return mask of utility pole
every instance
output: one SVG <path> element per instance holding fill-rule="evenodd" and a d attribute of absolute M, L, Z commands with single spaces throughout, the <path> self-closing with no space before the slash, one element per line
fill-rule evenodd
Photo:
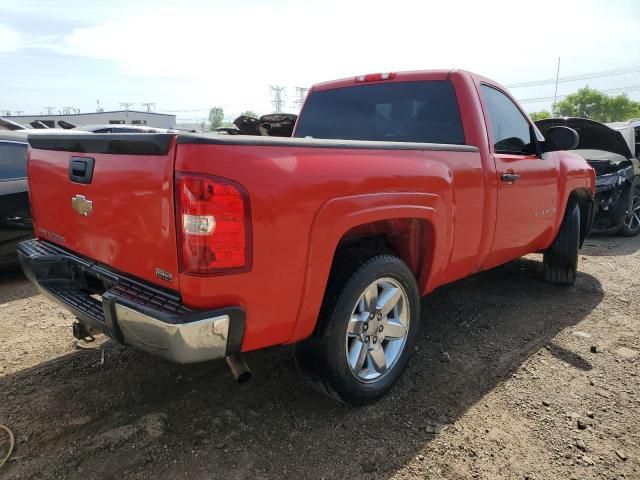
<path fill-rule="evenodd" d="M 143 107 L 146 107 L 146 111 L 149 112 L 156 109 L 155 108 L 156 103 L 150 102 L 146 102 L 148 103 L 143 103 L 139 104 Z"/>
<path fill-rule="evenodd" d="M 552 118 L 555 118 L 555 113 L 557 97 L 557 93 L 559 80 L 560 62 L 560 57 L 558 57 L 557 69 L 556 76 L 555 86 L 554 99 L 552 107 Z"/>
<path fill-rule="evenodd" d="M 296 94 L 297 98 L 294 102 L 294 103 L 298 109 L 301 109 L 305 99 L 307 93 L 309 89 L 310 88 L 304 87 L 296 87 Z"/>
<path fill-rule="evenodd" d="M 55 108 L 57 107 L 53 106 L 47 106 L 43 107 L 47 110 L 47 114 L 50 115 L 54 114 Z"/>
<path fill-rule="evenodd" d="M 97 107 L 96 112 L 104 112 L 104 108 L 101 108 L 100 105 L 100 101 L 98 98 L 97 103 Z"/>
<path fill-rule="evenodd" d="M 270 90 L 274 97 L 271 103 L 274 107 L 275 113 L 282 113 L 285 102 L 283 96 L 283 92 L 285 92 L 286 87 L 282 86 L 270 86 Z"/>
<path fill-rule="evenodd" d="M 134 105 L 134 103 L 132 102 L 120 102 L 120 106 L 125 110 L 129 110 L 130 107 Z"/>

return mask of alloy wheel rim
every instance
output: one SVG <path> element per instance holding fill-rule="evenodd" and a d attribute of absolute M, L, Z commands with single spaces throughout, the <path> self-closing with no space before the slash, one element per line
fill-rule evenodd
<path fill-rule="evenodd" d="M 358 381 L 365 383 L 377 382 L 387 375 L 393 368 L 404 350 L 408 334 L 410 318 L 408 295 L 400 283 L 394 279 L 385 277 L 372 282 L 362 293 L 353 308 L 347 329 L 345 345 L 345 352 L 350 371 Z"/>
<path fill-rule="evenodd" d="M 632 232 L 638 230 L 640 227 L 640 193 L 634 193 L 632 203 L 632 211 L 627 216 L 624 221 L 625 226 Z"/>

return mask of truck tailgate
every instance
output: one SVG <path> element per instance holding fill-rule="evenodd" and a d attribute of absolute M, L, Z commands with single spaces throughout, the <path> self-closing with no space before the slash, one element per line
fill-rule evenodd
<path fill-rule="evenodd" d="M 53 134 L 30 137 L 31 151 L 28 167 L 31 200 L 37 236 L 101 263 L 167 288 L 178 289 L 178 268 L 175 226 L 174 197 L 174 173 L 175 137 L 167 134 L 125 134 L 85 135 Z M 94 170 L 90 176 L 91 163 Z"/>

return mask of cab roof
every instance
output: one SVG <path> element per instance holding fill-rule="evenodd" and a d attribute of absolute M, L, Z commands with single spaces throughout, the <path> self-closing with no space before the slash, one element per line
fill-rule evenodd
<path fill-rule="evenodd" d="M 393 77 L 388 79 L 383 79 L 364 82 L 357 80 L 359 76 L 355 76 L 323 82 L 316 84 L 311 87 L 310 91 L 320 91 L 346 87 L 371 83 L 380 83 L 418 81 L 440 81 L 449 79 L 453 74 L 460 73 L 466 74 L 478 81 L 487 83 L 498 86 L 498 83 L 482 76 L 465 70 L 455 69 L 436 69 L 432 70 L 418 70 L 410 71 L 392 72 Z"/>

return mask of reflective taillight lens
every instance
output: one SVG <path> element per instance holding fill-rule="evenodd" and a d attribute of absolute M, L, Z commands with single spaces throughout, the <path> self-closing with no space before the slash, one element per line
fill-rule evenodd
<path fill-rule="evenodd" d="M 178 173 L 176 177 L 177 223 L 179 240 L 181 272 L 204 275 L 236 271 L 247 271 L 251 265 L 250 216 L 248 194 L 240 185 L 227 179 L 197 174 Z"/>

